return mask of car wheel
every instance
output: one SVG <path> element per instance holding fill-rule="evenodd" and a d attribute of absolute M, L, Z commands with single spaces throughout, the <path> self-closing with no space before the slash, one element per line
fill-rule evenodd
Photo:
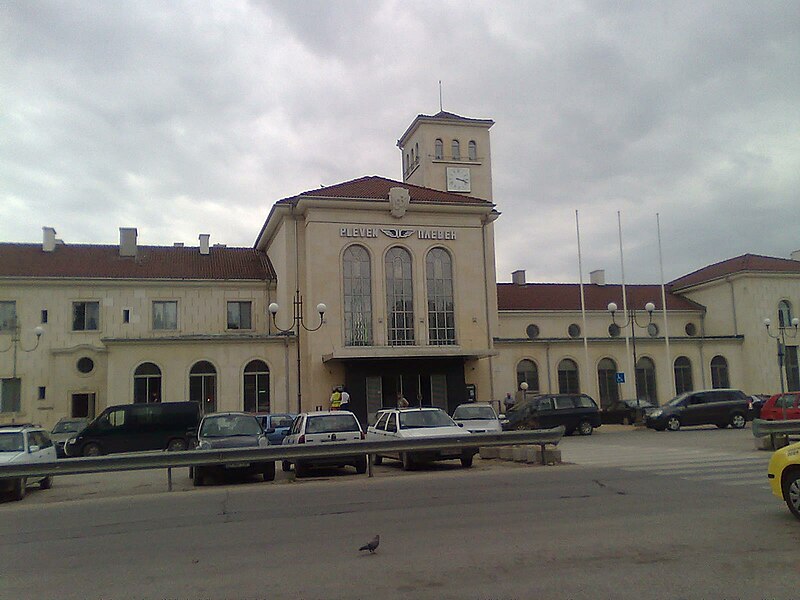
<path fill-rule="evenodd" d="M 308 475 L 308 469 L 304 463 L 298 461 L 294 463 L 295 473 L 295 478 L 302 478 Z"/>
<path fill-rule="evenodd" d="M 402 464 L 402 469 L 408 471 L 414 469 L 414 463 L 412 459 L 410 454 L 406 452 L 403 452 L 400 457 Z"/>
<path fill-rule="evenodd" d="M 368 458 L 366 455 L 358 459 L 354 465 L 358 474 L 364 474 L 367 470 L 367 466 Z"/>
<path fill-rule="evenodd" d="M 375 453 L 373 460 L 373 464 L 376 465 L 381 465 L 383 462 L 383 456 L 376 454 Z"/>
<path fill-rule="evenodd" d="M 681 423 L 678 417 L 672 416 L 667 419 L 666 428 L 670 431 L 677 431 L 681 428 Z"/>
<path fill-rule="evenodd" d="M 796 518 L 800 519 L 800 470 L 795 469 L 783 477 L 783 495 L 789 509 Z"/>
<path fill-rule="evenodd" d="M 194 472 L 193 470 L 192 476 L 193 486 L 198 487 L 203 486 L 205 482 L 205 477 L 202 469 L 198 467 L 194 467 Z"/>
<path fill-rule="evenodd" d="M 26 478 L 20 478 L 15 481 L 12 493 L 12 498 L 16 501 L 21 501 L 25 497 L 26 493 Z"/>
<path fill-rule="evenodd" d="M 167 446 L 166 451 L 182 451 L 187 450 L 187 444 L 185 440 L 179 438 L 170 440 Z"/>
<path fill-rule="evenodd" d="M 89 457 L 94 456 L 99 456 L 103 454 L 102 448 L 97 444 L 92 442 L 87 444 L 83 449 L 83 456 Z"/>
<path fill-rule="evenodd" d="M 593 425 L 588 421 L 581 421 L 578 426 L 578 431 L 582 436 L 591 435 L 593 431 Z"/>
<path fill-rule="evenodd" d="M 45 489 L 43 490 L 51 489 L 53 481 L 53 476 L 46 476 L 45 478 L 40 481 L 40 489 Z"/>
<path fill-rule="evenodd" d="M 460 459 L 461 465 L 464 468 L 469 468 L 471 467 L 473 463 L 474 455 L 470 454 L 463 454 Z"/>
<path fill-rule="evenodd" d="M 287 472 L 291 471 L 291 463 L 287 460 L 282 460 L 281 465 L 282 470 L 283 472 Z"/>
<path fill-rule="evenodd" d="M 738 413 L 734 413 L 731 417 L 731 426 L 736 429 L 741 429 L 745 427 L 746 423 L 746 418 L 744 414 Z"/>
<path fill-rule="evenodd" d="M 275 479 L 275 475 L 276 471 L 274 461 L 271 461 L 265 464 L 263 472 L 262 471 L 263 478 L 265 482 L 272 481 Z"/>

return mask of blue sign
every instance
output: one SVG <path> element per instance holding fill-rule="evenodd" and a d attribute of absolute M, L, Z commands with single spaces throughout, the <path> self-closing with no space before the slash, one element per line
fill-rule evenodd
<path fill-rule="evenodd" d="M 623 372 L 617 372 L 615 375 L 616 379 L 616 383 L 625 383 L 625 373 Z"/>

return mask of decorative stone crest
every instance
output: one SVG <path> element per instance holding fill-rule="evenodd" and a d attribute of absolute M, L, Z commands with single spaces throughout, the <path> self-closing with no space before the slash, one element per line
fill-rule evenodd
<path fill-rule="evenodd" d="M 394 187 L 390 189 L 389 194 L 390 214 L 396 218 L 401 218 L 405 215 L 410 203 L 410 193 L 406 188 L 398 187 Z"/>

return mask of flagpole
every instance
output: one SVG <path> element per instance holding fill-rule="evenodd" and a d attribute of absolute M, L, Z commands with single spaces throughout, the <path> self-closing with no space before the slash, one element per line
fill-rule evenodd
<path fill-rule="evenodd" d="M 666 361 L 667 367 L 666 372 L 669 376 L 672 372 L 672 365 L 669 341 L 666 299 L 663 265 L 662 247 L 660 225 L 660 216 L 658 212 L 656 215 L 657 221 L 658 243 L 661 284 L 661 292 L 662 308 L 664 332 L 666 349 Z M 672 397 L 676 395 L 674 376 L 669 377 Z"/>
<path fill-rule="evenodd" d="M 621 213 L 617 210 L 619 239 L 620 255 L 622 287 L 622 298 L 624 315 L 628 318 L 627 299 L 625 277 L 623 251 L 622 231 L 621 224 Z M 632 398 L 637 398 L 635 378 L 636 376 L 635 367 L 632 363 L 632 356 L 630 350 L 630 337 L 627 326 L 625 329 L 625 335 L 626 351 L 628 366 L 628 373 L 631 374 L 631 379 L 626 383 L 633 384 L 633 395 L 629 396 Z M 632 322 L 631 327 L 636 326 Z"/>
<path fill-rule="evenodd" d="M 578 258 L 581 308 L 582 320 L 583 343 L 584 348 L 587 382 L 592 380 L 590 375 L 591 371 L 589 359 L 588 343 L 585 304 L 585 298 L 583 276 L 581 247 L 578 210 L 576 208 L 575 213 L 577 240 Z"/>

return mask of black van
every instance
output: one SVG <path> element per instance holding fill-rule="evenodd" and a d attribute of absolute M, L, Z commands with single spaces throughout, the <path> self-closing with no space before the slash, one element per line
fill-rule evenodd
<path fill-rule="evenodd" d="M 152 450 L 184 450 L 188 448 L 197 432 L 197 428 L 201 417 L 198 402 L 174 402 L 170 403 L 129 404 L 108 407 L 84 429 L 65 444 L 65 452 L 69 457 L 86 456 L 94 456 L 113 453 Z"/>
<path fill-rule="evenodd" d="M 502 425 L 504 430 L 531 429 L 544 429 L 563 425 L 567 436 L 577 431 L 582 435 L 591 435 L 593 429 L 601 426 L 601 418 L 597 404 L 592 398 L 584 394 L 547 394 L 527 398 L 516 404 L 506 412 Z"/>
<path fill-rule="evenodd" d="M 750 399 L 743 391 L 735 389 L 713 389 L 687 392 L 677 396 L 661 407 L 647 415 L 646 422 L 647 427 L 660 431 L 666 430 L 677 431 L 682 426 L 707 425 L 715 425 L 720 428 L 725 428 L 729 425 L 737 429 L 744 428 L 750 411 Z"/>

